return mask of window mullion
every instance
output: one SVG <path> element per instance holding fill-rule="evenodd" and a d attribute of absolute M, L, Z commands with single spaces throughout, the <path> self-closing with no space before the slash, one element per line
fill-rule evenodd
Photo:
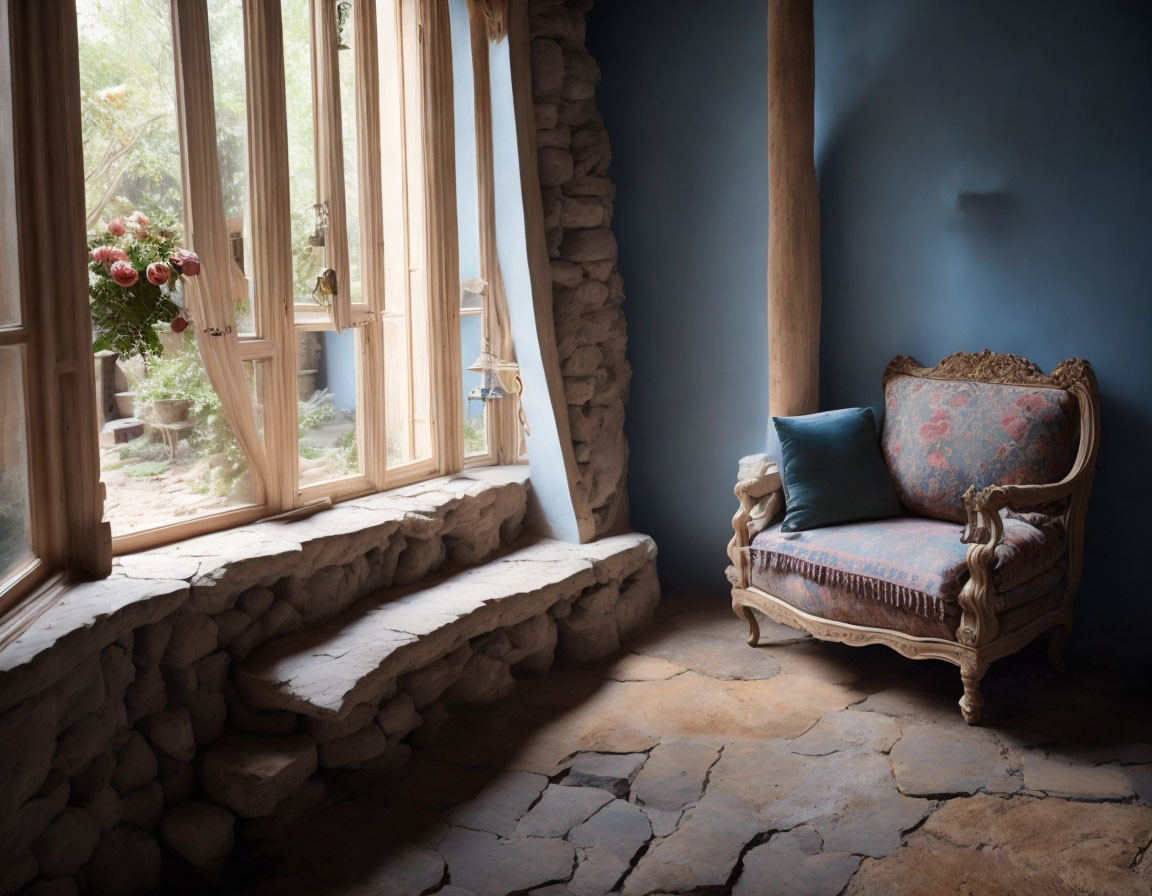
<path fill-rule="evenodd" d="M 244 3 L 245 58 L 248 105 L 248 134 L 255 301 L 263 338 L 272 342 L 276 350 L 272 360 L 267 361 L 264 432 L 270 472 L 268 499 L 269 509 L 282 510 L 295 506 L 298 494 L 297 405 L 295 337 L 293 322 L 294 295 L 286 95 L 281 3 Z"/>
<path fill-rule="evenodd" d="M 353 7 L 353 29 L 355 36 L 355 78 L 360 236 L 360 265 L 363 295 L 368 308 L 374 312 L 374 320 L 359 329 L 362 352 L 358 369 L 358 390 L 364 423 L 360 428 L 364 450 L 363 470 L 378 489 L 385 486 L 387 460 L 387 380 L 383 353 L 385 300 L 385 278 L 382 164 L 381 103 L 378 31 L 375 0 L 359 0 Z"/>
<path fill-rule="evenodd" d="M 102 522 L 103 489 L 99 480 L 94 369 L 91 357 L 91 325 L 87 300 L 87 252 L 84 228 L 84 184 L 76 29 L 61 24 L 76 19 L 72 0 L 46 0 L 36 3 L 5 3 L 6 53 L 10 53 L 13 160 L 15 171 L 20 292 L 27 335 L 26 361 L 30 467 L 34 549 L 48 570 L 65 566 L 84 577 L 106 575 L 111 565 L 110 528 Z"/>
<path fill-rule="evenodd" d="M 312 23 L 314 93 L 315 98 L 317 202 L 326 207 L 328 224 L 324 244 L 325 266 L 335 271 L 338 291 L 333 301 L 334 323 L 339 331 L 350 326 L 351 282 L 347 227 L 347 204 L 345 191 L 344 152 L 340 97 L 336 3 L 331 0 L 310 0 Z"/>
<path fill-rule="evenodd" d="M 430 371 L 434 417 L 434 444 L 442 475 L 463 468 L 464 452 L 459 329 L 459 265 L 453 107 L 453 87 L 450 26 L 447 5 L 443 0 L 420 0 L 421 42 L 424 203 L 426 282 L 429 319 Z"/>

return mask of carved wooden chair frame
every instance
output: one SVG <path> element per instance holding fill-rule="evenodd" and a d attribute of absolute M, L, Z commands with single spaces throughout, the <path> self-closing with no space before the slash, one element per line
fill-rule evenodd
<path fill-rule="evenodd" d="M 897 357 L 886 367 L 883 383 L 897 375 L 1063 389 L 1078 399 L 1079 447 L 1070 472 L 1058 483 L 1039 485 L 993 485 L 978 490 L 971 486 L 963 496 L 968 519 L 960 540 L 967 545 L 966 560 L 971 576 L 958 597 L 963 612 L 954 640 L 907 635 L 899 631 L 833 621 L 798 610 L 781 599 L 751 584 L 749 547 L 753 538 L 785 510 L 781 479 L 776 464 L 765 457 L 734 486 L 741 506 L 733 518 L 734 536 L 728 546 L 733 611 L 750 625 L 749 645 L 759 644 L 759 626 L 753 610 L 758 610 L 776 622 L 806 631 L 818 638 L 852 645 L 885 644 L 910 659 L 940 659 L 960 666 L 964 692 L 958 704 L 969 725 L 978 722 L 984 701 L 979 684 L 992 661 L 1015 652 L 1050 629 L 1049 657 L 1057 667 L 1062 669 L 1062 653 L 1072 624 L 1074 600 L 1082 568 L 1085 519 L 1099 445 L 1099 399 L 1094 371 L 1085 360 L 1069 359 L 1047 374 L 1023 358 L 986 351 L 974 354 L 955 352 L 930 369 L 921 366 L 910 357 Z M 990 604 L 995 591 L 992 574 L 995 550 L 1004 536 L 1000 509 L 1022 510 L 1064 501 L 1063 515 L 1067 536 L 1067 574 L 1063 604 L 1001 637 L 997 617 Z"/>

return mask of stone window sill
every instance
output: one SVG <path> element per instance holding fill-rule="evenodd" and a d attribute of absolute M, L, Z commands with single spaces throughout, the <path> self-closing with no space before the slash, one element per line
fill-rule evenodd
<path fill-rule="evenodd" d="M 226 608 L 239 592 L 268 580 L 291 576 L 305 577 L 323 567 L 351 562 L 402 529 L 409 533 L 435 535 L 450 512 L 473 510 L 478 513 L 502 498 L 523 501 L 528 488 L 529 467 L 521 464 L 467 469 L 461 473 L 351 500 L 305 519 L 283 522 L 263 521 L 118 558 L 108 579 L 66 585 L 0 652 L 0 713 L 51 686 L 72 670 L 79 659 L 114 642 L 138 628 L 160 620 L 182 608 L 198 613 L 217 613 Z"/>

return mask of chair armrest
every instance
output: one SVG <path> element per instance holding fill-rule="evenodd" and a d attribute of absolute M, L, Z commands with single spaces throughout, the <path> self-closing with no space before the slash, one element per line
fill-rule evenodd
<path fill-rule="evenodd" d="M 967 520 L 960 541 L 968 546 L 966 560 L 970 577 L 958 597 L 963 612 L 957 639 L 972 646 L 980 646 L 994 639 L 998 633 L 999 623 L 990 605 L 995 589 L 992 577 L 996 550 L 1003 540 L 1003 521 L 1001 515 L 1003 509 L 1019 510 L 1051 503 L 1086 492 L 1091 487 L 1097 450 L 1098 424 L 1093 417 L 1086 415 L 1081 427 L 1081 443 L 1072 469 L 1065 478 L 1053 484 L 1021 485 L 992 485 L 978 490 L 972 485 L 963 495 Z"/>
<path fill-rule="evenodd" d="M 765 455 L 741 459 L 740 477 L 734 488 L 734 492 L 741 505 L 732 519 L 734 534 L 728 545 L 728 555 L 732 564 L 727 571 L 728 579 L 735 587 L 746 588 L 749 584 L 748 548 L 753 538 L 766 527 L 783 507 L 782 481 L 776 463 Z"/>

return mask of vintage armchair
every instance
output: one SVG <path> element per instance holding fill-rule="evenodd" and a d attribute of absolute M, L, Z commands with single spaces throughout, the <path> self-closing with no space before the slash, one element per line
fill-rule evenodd
<path fill-rule="evenodd" d="M 854 523 L 796 533 L 781 533 L 778 518 L 786 507 L 777 465 L 764 455 L 743 459 L 735 493 L 740 503 L 729 548 L 733 611 L 750 625 L 749 645 L 757 645 L 760 630 L 753 610 L 819 638 L 853 645 L 884 644 L 913 659 L 942 659 L 960 666 L 963 690 L 959 708 L 969 725 L 978 722 L 984 703 L 979 684 L 991 661 L 1012 653 L 1050 630 L 1049 656 L 1058 667 L 1072 622 L 1073 603 L 1082 568 L 1084 525 L 1099 443 L 1098 392 L 1092 366 L 1078 358 L 1062 362 L 1049 376 L 1023 358 L 986 351 L 976 354 L 955 353 L 929 369 L 906 357 L 896 357 L 884 372 L 885 408 L 881 447 L 905 514 L 894 519 Z"/>

